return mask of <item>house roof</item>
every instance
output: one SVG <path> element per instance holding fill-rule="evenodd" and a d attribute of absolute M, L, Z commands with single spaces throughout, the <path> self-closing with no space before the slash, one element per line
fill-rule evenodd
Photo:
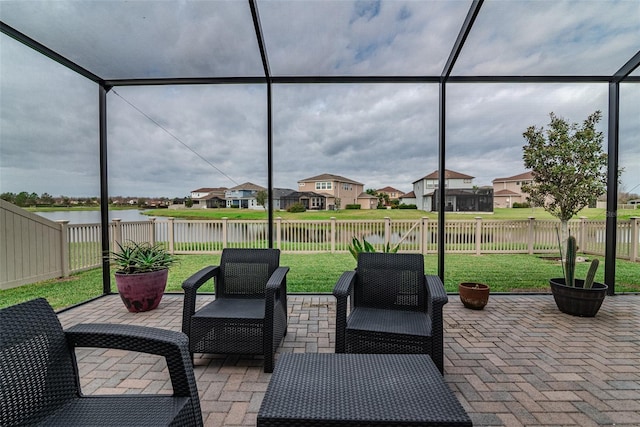
<path fill-rule="evenodd" d="M 492 182 L 516 181 L 527 180 L 533 180 L 533 175 L 531 171 L 528 171 L 523 173 L 509 177 L 503 178 L 495 178 Z"/>
<path fill-rule="evenodd" d="M 403 193 L 402 191 L 392 187 L 388 186 L 385 187 L 377 190 L 375 191 L 380 192 L 391 193 L 389 192 Z"/>
<path fill-rule="evenodd" d="M 363 192 L 358 195 L 358 198 L 362 198 L 377 199 L 377 196 L 375 196 L 365 192 Z"/>
<path fill-rule="evenodd" d="M 257 191 L 266 190 L 266 188 L 252 183 L 250 182 L 246 182 L 244 183 L 239 185 L 228 189 L 229 191 L 246 190 Z"/>
<path fill-rule="evenodd" d="M 317 193 L 310 191 L 293 191 L 291 192 L 286 194 L 285 196 L 289 198 L 311 197 L 321 198 L 325 198 L 326 199 L 328 195 L 326 194 Z"/>
<path fill-rule="evenodd" d="M 273 191 L 273 195 L 274 199 L 278 199 L 282 197 L 287 196 L 291 194 L 296 192 L 296 190 L 284 188 L 274 188 Z"/>
<path fill-rule="evenodd" d="M 462 173 L 446 169 L 445 170 L 445 179 L 472 179 L 475 177 L 468 175 Z M 413 182 L 415 183 L 422 180 L 429 179 L 438 179 L 438 170 L 436 170 L 431 173 Z"/>
<path fill-rule="evenodd" d="M 364 184 L 338 175 L 330 174 L 325 173 L 320 175 L 300 180 L 298 182 L 306 182 L 329 181 L 335 181 L 339 182 L 355 184 L 360 185 L 364 185 Z"/>
<path fill-rule="evenodd" d="M 208 193 L 216 191 L 224 191 L 228 189 L 225 187 L 215 187 L 211 188 L 205 187 L 204 188 L 200 188 L 195 190 L 190 191 L 193 193 Z"/>
<path fill-rule="evenodd" d="M 414 191 L 410 191 L 409 193 L 405 193 L 401 198 L 414 198 L 416 197 Z"/>
<path fill-rule="evenodd" d="M 494 192 L 494 197 L 497 196 L 520 196 L 521 194 L 510 190 L 504 189 Z"/>

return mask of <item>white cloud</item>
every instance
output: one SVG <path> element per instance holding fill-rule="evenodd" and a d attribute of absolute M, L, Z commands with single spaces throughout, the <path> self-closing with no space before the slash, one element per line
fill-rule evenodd
<path fill-rule="evenodd" d="M 112 195 L 181 197 L 198 187 L 231 186 L 248 181 L 267 186 L 267 93 L 264 85 L 118 87 L 108 94 L 109 190 Z M 274 186 L 297 188 L 297 180 L 322 173 L 342 175 L 364 183 L 366 188 L 394 187 L 409 192 L 412 182 L 438 168 L 438 84 L 279 84 L 273 86 Z M 277 75 L 439 75 L 470 2 L 381 2 L 358 14 L 354 2 L 258 2 L 273 73 Z M 2 35 L 0 41 L 0 192 L 47 192 L 54 195 L 93 196 L 99 194 L 98 86 Z M 166 10 L 148 2 L 128 2 L 121 18 L 113 8 L 102 23 L 94 21 L 105 5 L 100 2 L 46 2 L 46 9 L 33 3 L 28 25 L 41 28 L 40 38 L 53 31 L 79 59 L 85 48 L 105 32 L 112 34 L 101 57 L 93 47 L 88 62 L 118 75 L 129 66 L 149 74 L 185 72 L 187 76 L 250 75 L 261 72 L 254 39 L 247 36 L 247 11 L 236 2 L 175 2 Z M 572 2 L 487 2 L 456 70 L 463 73 L 535 74 L 548 72 L 590 74 L 616 71 L 637 48 L 640 23 L 632 18 L 636 2 L 619 1 L 607 9 L 597 2 L 580 9 Z M 606 132 L 608 84 L 451 84 L 447 85 L 447 167 L 476 177 L 476 185 L 489 185 L 494 178 L 522 173 L 522 134 L 528 125 L 547 125 L 549 111 L 578 122 L 598 108 L 604 113 L 601 129 Z M 622 178 L 628 190 L 639 183 L 640 113 L 638 83 L 626 83 L 621 90 L 621 164 L 626 168 Z M 64 26 L 65 6 L 81 12 L 71 26 Z M 84 38 L 69 36 L 83 22 L 95 31 Z M 6 17 L 5 3 L 19 7 L 26 2 L 3 2 L 2 19 Z M 125 102 L 129 101 L 160 126 Z M 144 31 L 148 23 L 156 30 Z"/>

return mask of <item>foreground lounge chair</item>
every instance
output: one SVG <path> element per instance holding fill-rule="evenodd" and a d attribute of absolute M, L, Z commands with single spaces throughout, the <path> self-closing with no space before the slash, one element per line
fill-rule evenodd
<path fill-rule="evenodd" d="M 287 298 L 286 275 L 289 268 L 279 266 L 280 251 L 276 249 L 223 249 L 220 265 L 206 267 L 188 278 L 182 285 L 185 293 L 183 311 L 183 332 L 189 336 L 189 352 L 194 353 L 245 354 L 264 354 L 264 372 L 273 372 L 275 351 L 287 332 Z M 215 278 L 215 300 L 196 311 L 196 298 L 198 289 L 205 283 Z"/>
<path fill-rule="evenodd" d="M 179 332 L 130 325 L 98 324 L 77 325 L 64 331 L 54 311 L 45 299 L 40 298 L 0 310 L 0 426 L 50 425 L 63 426 L 202 426 L 203 422 L 193 370 L 187 347 L 187 337 Z M 82 396 L 74 347 L 111 348 L 161 355 L 165 357 L 173 388 L 173 395 L 140 395 Z"/>
<path fill-rule="evenodd" d="M 336 284 L 333 293 L 337 300 L 336 341 L 335 353 L 386 353 L 403 354 L 420 353 L 429 354 L 441 373 L 443 372 L 443 321 L 442 312 L 443 306 L 448 300 L 443 284 L 438 276 L 424 276 L 424 257 L 419 254 L 373 253 L 362 252 L 358 255 L 357 270 L 344 272 Z"/>

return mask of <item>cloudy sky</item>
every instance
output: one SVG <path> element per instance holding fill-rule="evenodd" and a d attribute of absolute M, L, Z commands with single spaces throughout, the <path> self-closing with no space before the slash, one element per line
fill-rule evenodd
<path fill-rule="evenodd" d="M 109 191 L 111 195 L 179 197 L 201 187 L 231 187 L 246 182 L 267 186 L 267 88 L 260 84 L 233 84 L 229 85 L 117 86 L 108 93 Z M 257 77 L 263 70 L 246 1 L 85 1 L 17 2 L 0 0 L 0 19 L 106 79 L 157 77 Z M 296 189 L 298 180 L 324 173 L 341 175 L 365 184 L 365 188 L 393 187 L 410 192 L 413 182 L 438 168 L 438 84 L 401 84 L 275 84 L 272 91 L 274 187 Z M 439 76 L 469 8 L 470 1 L 258 1 L 271 72 L 275 76 Z M 31 192 L 73 196 L 99 196 L 99 182 L 97 85 L 4 35 L 0 35 L 0 192 Z M 633 0 L 607 1 L 487 1 L 454 69 L 453 76 L 517 75 L 611 75 L 640 50 L 640 2 Z M 596 109 L 604 112 L 600 128 L 606 135 L 608 91 L 607 83 L 540 84 L 526 83 L 447 84 L 447 168 L 473 176 L 475 185 L 490 185 L 492 179 L 524 173 L 522 159 L 523 133 L 529 125 L 546 126 L 551 112 L 579 123 Z M 620 164 L 624 167 L 623 190 L 640 193 L 640 83 L 621 84 Z"/>

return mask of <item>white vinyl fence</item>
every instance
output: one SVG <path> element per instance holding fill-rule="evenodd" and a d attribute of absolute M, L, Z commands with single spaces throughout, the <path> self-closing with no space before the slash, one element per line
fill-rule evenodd
<path fill-rule="evenodd" d="M 53 222 L 17 208 L 0 210 L 0 228 L 3 237 L 0 247 L 0 290 L 101 266 L 101 224 L 69 224 L 65 221 Z M 277 217 L 274 221 L 274 246 L 289 253 L 346 252 L 353 238 L 365 239 L 380 250 L 387 244 L 399 247 L 399 251 L 427 254 L 437 253 L 438 221 L 425 218 L 417 220 L 338 220 L 334 218 L 325 221 L 285 220 Z M 264 248 L 268 246 L 268 224 L 266 220 L 179 220 L 169 219 L 129 222 L 114 220 L 109 224 L 110 248 L 129 241 L 157 243 L 164 245 L 174 254 L 198 254 L 219 253 L 225 247 L 248 248 Z M 451 220 L 444 223 L 445 247 L 446 253 L 491 254 L 529 254 L 558 252 L 557 221 L 528 219 L 522 220 L 489 220 L 477 218 L 469 220 Z M 583 219 L 570 222 L 571 233 L 576 236 L 581 253 L 604 256 L 605 248 L 605 221 L 591 221 Z M 617 222 L 617 258 L 639 261 L 640 217 Z"/>

